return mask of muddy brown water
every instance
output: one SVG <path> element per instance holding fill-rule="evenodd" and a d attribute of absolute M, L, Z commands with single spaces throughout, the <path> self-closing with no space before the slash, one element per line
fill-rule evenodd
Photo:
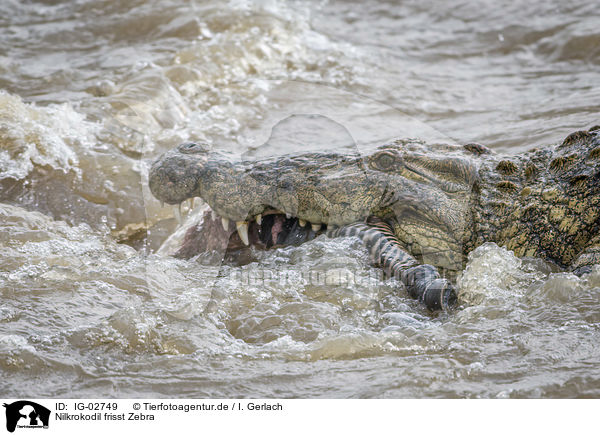
<path fill-rule="evenodd" d="M 186 140 L 199 140 L 246 157 L 339 145 L 364 146 L 394 137 L 415 137 L 459 143 L 478 142 L 507 154 L 561 141 L 568 133 L 600 123 L 600 13 L 594 1 L 477 2 L 320 2 L 216 2 L 84 0 L 73 2 L 0 1 L 0 397 L 312 397 L 316 398 L 469 397 L 598 397 L 600 388 L 600 268 L 582 279 L 488 243 L 473 252 L 459 281 L 462 309 L 432 316 L 366 262 L 366 253 L 356 240 L 319 238 L 302 246 L 257 254 L 258 260 L 242 266 L 223 264 L 212 266 L 170 258 L 164 240 L 177 231 L 173 211 L 162 207 L 147 191 L 147 165 L 162 152 Z M 290 115 L 317 114 L 331 122 L 318 130 L 282 124 Z M 197 217 L 203 207 L 198 203 L 187 219 Z"/>

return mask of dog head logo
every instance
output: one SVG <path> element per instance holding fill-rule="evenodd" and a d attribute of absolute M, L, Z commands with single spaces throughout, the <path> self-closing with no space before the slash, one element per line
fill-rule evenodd
<path fill-rule="evenodd" d="M 2 405 L 6 408 L 6 425 L 8 432 L 14 432 L 17 427 L 22 428 L 47 428 L 49 424 L 50 410 L 34 402 L 28 401 L 17 401 L 10 404 L 6 404 Z"/>

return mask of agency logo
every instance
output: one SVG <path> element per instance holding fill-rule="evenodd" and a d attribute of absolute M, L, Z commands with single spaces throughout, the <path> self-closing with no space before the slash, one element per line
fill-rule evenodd
<path fill-rule="evenodd" d="M 29 429 L 34 428 L 48 428 L 50 415 L 51 411 L 45 407 L 34 402 L 22 400 L 3 405 L 6 409 L 6 427 L 9 432 L 14 432 L 16 428 L 25 428 Z"/>

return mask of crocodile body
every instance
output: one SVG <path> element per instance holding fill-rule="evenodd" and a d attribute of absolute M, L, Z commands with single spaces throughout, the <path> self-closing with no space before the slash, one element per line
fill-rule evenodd
<path fill-rule="evenodd" d="M 166 153 L 153 163 L 149 179 L 151 191 L 161 201 L 176 204 L 193 197 L 202 197 L 223 220 L 225 230 L 235 222 L 241 242 L 266 247 L 302 242 L 325 232 L 332 236 L 359 236 L 365 243 L 374 261 L 407 285 L 408 291 L 432 309 L 442 308 L 454 302 L 452 281 L 465 264 L 468 253 L 484 242 L 494 242 L 511 250 L 518 256 L 539 257 L 563 269 L 583 273 L 600 261 L 600 126 L 570 134 L 562 143 L 513 156 L 497 155 L 478 143 L 461 146 L 425 143 L 415 140 L 398 140 L 362 153 L 346 151 L 298 154 L 255 161 L 237 161 L 225 153 L 211 152 L 200 144 L 188 143 Z"/>

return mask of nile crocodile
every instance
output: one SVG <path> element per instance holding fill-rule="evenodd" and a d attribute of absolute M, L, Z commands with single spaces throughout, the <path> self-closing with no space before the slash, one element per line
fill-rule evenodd
<path fill-rule="evenodd" d="M 150 189 L 156 198 L 170 204 L 177 204 L 189 198 L 201 197 L 219 217 L 225 231 L 241 244 L 270 248 L 277 245 L 298 244 L 325 232 L 330 236 L 356 236 L 363 240 L 373 261 L 405 284 L 410 295 L 422 301 L 431 310 L 454 305 L 456 298 L 452 282 L 465 264 L 468 253 L 485 242 L 494 242 L 511 250 L 518 256 L 538 257 L 581 275 L 600 262 L 600 126 L 570 134 L 561 144 L 532 150 L 516 156 L 502 156 L 479 144 L 457 145 L 429 144 L 416 140 L 397 140 L 364 153 L 341 151 L 293 154 L 254 161 L 240 161 L 223 152 L 210 151 L 202 144 L 186 143 L 164 154 L 153 163 L 149 178 Z M 211 230 L 189 238 L 180 251 L 180 255 L 190 257 L 201 243 L 209 247 L 215 233 L 214 224 Z"/>

